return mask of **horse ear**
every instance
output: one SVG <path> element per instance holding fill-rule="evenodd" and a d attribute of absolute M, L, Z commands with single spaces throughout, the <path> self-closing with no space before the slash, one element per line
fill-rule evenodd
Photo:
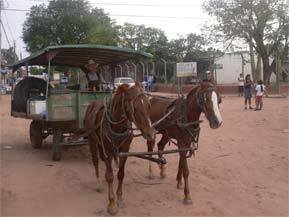
<path fill-rule="evenodd" d="M 127 84 L 124 84 L 120 85 L 117 89 L 117 93 L 122 93 L 127 91 L 129 87 L 129 85 Z"/>
<path fill-rule="evenodd" d="M 143 86 L 141 82 L 137 81 L 135 82 L 135 86 L 142 88 L 143 88 Z"/>
<path fill-rule="evenodd" d="M 140 86 L 140 82 L 139 81 L 135 81 L 135 86 L 141 87 Z"/>

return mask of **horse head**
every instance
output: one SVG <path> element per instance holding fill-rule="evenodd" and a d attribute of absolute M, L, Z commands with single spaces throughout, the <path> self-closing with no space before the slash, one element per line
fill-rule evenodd
<path fill-rule="evenodd" d="M 129 87 L 129 85 L 125 84 L 122 85 L 118 87 L 117 91 L 124 93 L 124 108 L 126 115 L 130 122 L 133 122 L 140 131 L 141 131 L 142 135 L 146 140 L 151 141 L 155 139 L 155 136 L 156 132 L 154 128 L 151 123 L 151 121 L 149 115 L 150 104 L 148 99 L 143 89 L 142 85 L 138 82 L 136 82 L 133 86 Z"/>
<path fill-rule="evenodd" d="M 201 81 L 197 90 L 196 95 L 197 99 L 197 103 L 200 108 L 204 113 L 210 124 L 210 127 L 214 129 L 220 127 L 223 121 L 219 110 L 219 105 L 221 102 L 221 98 L 215 86 L 211 82 L 207 81 Z"/>

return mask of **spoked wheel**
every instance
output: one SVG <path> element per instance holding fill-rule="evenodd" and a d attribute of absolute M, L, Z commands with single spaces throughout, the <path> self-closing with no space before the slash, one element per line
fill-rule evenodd
<path fill-rule="evenodd" d="M 58 129 L 55 129 L 53 135 L 53 140 L 52 149 L 53 153 L 52 157 L 53 161 L 60 161 L 61 159 L 61 145 L 60 145 L 63 140 L 62 132 Z"/>
<path fill-rule="evenodd" d="M 30 125 L 30 136 L 31 146 L 34 148 L 41 148 L 42 146 L 43 139 L 42 130 L 42 125 L 41 121 L 39 121 L 33 120 Z"/>

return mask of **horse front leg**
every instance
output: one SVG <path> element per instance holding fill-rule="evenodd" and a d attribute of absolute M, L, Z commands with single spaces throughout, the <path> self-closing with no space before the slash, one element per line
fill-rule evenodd
<path fill-rule="evenodd" d="M 158 151 L 163 151 L 165 146 L 169 141 L 169 137 L 163 134 L 161 140 L 159 141 L 157 145 L 158 147 Z M 159 165 L 160 169 L 160 176 L 161 178 L 165 178 L 166 176 L 166 166 L 163 164 L 161 164 Z M 161 158 L 164 156 L 161 154 L 159 154 L 159 158 Z"/>
<path fill-rule="evenodd" d="M 178 171 L 176 179 L 177 181 L 177 189 L 183 189 L 183 181 L 182 183 L 183 170 L 182 166 L 181 153 L 179 155 L 179 160 Z"/>
<path fill-rule="evenodd" d="M 186 152 L 182 152 L 181 154 L 180 152 L 180 157 L 182 170 L 184 181 L 184 196 L 185 194 L 184 200 L 184 204 L 188 205 L 192 204 L 192 201 L 190 195 L 189 183 L 188 179 L 189 175 L 189 170 L 187 162 Z"/>
<path fill-rule="evenodd" d="M 115 197 L 113 187 L 113 180 L 114 178 L 112 166 L 112 158 L 110 157 L 106 159 L 105 158 L 106 170 L 106 175 L 105 173 L 107 184 L 108 182 L 108 195 L 109 203 L 107 209 L 108 213 L 112 215 L 114 215 L 118 212 L 118 208 L 115 201 Z"/>
<path fill-rule="evenodd" d="M 152 152 L 155 144 L 155 140 L 153 141 L 147 141 L 147 144 L 148 152 Z M 153 162 L 149 161 L 149 174 L 148 178 L 151 179 L 153 179 L 153 172 L 152 163 Z M 151 154 L 150 157 L 152 156 Z"/>
<path fill-rule="evenodd" d="M 89 135 L 88 138 L 89 145 L 92 159 L 92 161 L 95 169 L 96 179 L 97 188 L 96 186 L 97 193 L 98 192 L 102 193 L 104 190 L 102 186 L 101 188 L 101 184 L 99 176 L 99 169 L 98 164 L 99 162 L 98 153 L 99 155 L 98 151 L 96 135 Z"/>
<path fill-rule="evenodd" d="M 125 165 L 127 158 L 128 157 L 120 157 L 119 168 L 118 175 L 117 173 L 118 179 L 117 196 L 117 204 L 119 208 L 123 208 L 124 206 L 123 197 L 122 199 L 123 191 L 123 187 L 122 189 L 124 176 Z"/>

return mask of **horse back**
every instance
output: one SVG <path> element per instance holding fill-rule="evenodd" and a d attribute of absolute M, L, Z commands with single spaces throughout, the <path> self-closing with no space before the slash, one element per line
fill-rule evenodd
<path fill-rule="evenodd" d="M 164 98 L 152 97 L 150 100 L 151 107 L 149 113 L 152 122 L 153 122 L 157 121 L 164 116 L 167 111 L 167 109 L 171 104 L 174 100 L 175 99 Z"/>
<path fill-rule="evenodd" d="M 97 114 L 99 110 L 103 107 L 103 102 L 101 100 L 97 100 L 90 103 L 87 108 L 85 113 L 84 124 L 85 131 L 88 131 L 94 127 L 95 127 L 95 123 Z"/>

